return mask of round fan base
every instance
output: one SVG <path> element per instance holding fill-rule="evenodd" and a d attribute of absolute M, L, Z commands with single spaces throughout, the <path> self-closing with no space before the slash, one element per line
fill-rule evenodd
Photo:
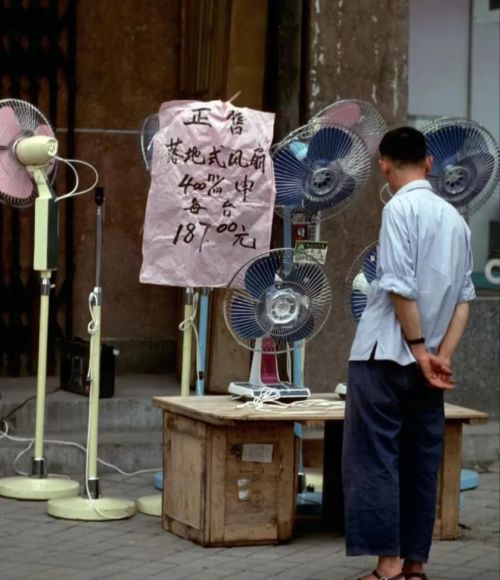
<path fill-rule="evenodd" d="M 78 482 L 71 480 L 53 477 L 43 478 L 39 478 L 24 476 L 14 476 L 0 479 L 0 496 L 16 499 L 25 500 L 46 500 L 58 498 L 69 498 L 79 494 L 80 486 Z"/>
<path fill-rule="evenodd" d="M 161 517 L 162 513 L 162 493 L 158 493 L 152 495 L 144 496 L 138 499 L 137 504 L 137 510 L 143 514 L 157 517 Z"/>
<path fill-rule="evenodd" d="M 73 498 L 55 499 L 48 502 L 47 507 L 48 514 L 54 517 L 62 519 L 86 521 L 103 521 L 119 519 L 126 519 L 132 517 L 136 512 L 135 503 L 130 500 L 115 498 L 104 498 L 92 499 L 80 497 L 71 497 Z"/>

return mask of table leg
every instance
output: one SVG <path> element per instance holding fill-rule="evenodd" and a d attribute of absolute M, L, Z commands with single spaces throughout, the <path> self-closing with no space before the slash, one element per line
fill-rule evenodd
<path fill-rule="evenodd" d="M 444 540 L 457 539 L 459 532 L 459 510 L 460 488 L 461 458 L 462 436 L 462 423 L 458 421 L 446 421 L 443 458 L 439 478 L 437 513 L 436 522 L 434 530 L 434 538 Z"/>
<path fill-rule="evenodd" d="M 323 488 L 322 509 L 323 517 L 328 527 L 336 530 L 343 531 L 345 522 L 344 517 L 344 498 L 342 484 L 341 461 L 342 457 L 343 425 L 343 421 L 325 421 L 324 446 L 323 477 Z"/>

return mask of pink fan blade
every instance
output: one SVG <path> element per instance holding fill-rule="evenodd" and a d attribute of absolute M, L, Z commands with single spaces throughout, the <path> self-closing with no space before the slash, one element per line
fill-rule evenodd
<path fill-rule="evenodd" d="M 35 135 L 40 136 L 42 136 L 55 137 L 54 133 L 52 129 L 49 125 L 43 124 L 37 127 L 35 131 Z"/>
<path fill-rule="evenodd" d="M 34 186 L 28 173 L 25 168 L 14 159 L 9 151 L 0 151 L 0 191 L 10 197 L 21 201 L 29 199 L 33 194 Z"/>
<path fill-rule="evenodd" d="M 358 123 L 361 115 L 361 110 L 358 104 L 354 103 L 340 103 L 333 106 L 328 110 L 322 116 L 330 121 L 352 128 Z"/>
<path fill-rule="evenodd" d="M 0 146 L 9 146 L 15 138 L 18 135 L 23 131 L 17 119 L 15 112 L 11 107 L 6 106 L 1 108 L 0 109 Z"/>

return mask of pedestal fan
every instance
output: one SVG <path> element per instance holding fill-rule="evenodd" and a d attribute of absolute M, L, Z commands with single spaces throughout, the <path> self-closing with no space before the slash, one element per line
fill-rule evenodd
<path fill-rule="evenodd" d="M 473 121 L 459 118 L 442 118 L 430 123 L 423 128 L 427 146 L 427 153 L 433 157 L 433 168 L 428 178 L 435 192 L 449 202 L 464 216 L 468 216 L 480 209 L 493 193 L 500 176 L 500 157 L 498 145 L 486 129 Z"/>
<path fill-rule="evenodd" d="M 362 138 L 355 132 L 347 127 L 318 117 L 307 125 L 296 130 L 276 147 L 273 154 L 276 186 L 276 212 L 283 218 L 285 234 L 300 223 L 306 232 L 303 238 L 320 242 L 320 223 L 338 214 L 354 201 L 363 190 L 368 180 L 371 169 L 370 155 Z M 296 348 L 293 355 L 294 383 L 303 384 L 303 352 Z M 286 236 L 292 246 L 292 236 L 289 232 Z"/>
<path fill-rule="evenodd" d="M 135 514 L 135 502 L 126 499 L 109 497 L 102 497 L 97 470 L 99 398 L 100 394 L 101 327 L 101 313 L 102 299 L 101 274 L 102 239 L 104 199 L 104 189 L 97 187 L 95 193 L 96 215 L 95 263 L 95 285 L 89 297 L 89 306 L 91 318 L 88 328 L 90 335 L 90 365 L 87 379 L 90 383 L 87 446 L 85 470 L 85 481 L 81 497 L 72 497 L 49 500 L 47 508 L 49 515 L 63 519 L 93 521 L 103 521 L 129 518 Z"/>
<path fill-rule="evenodd" d="M 33 267 L 41 275 L 37 382 L 34 451 L 29 476 L 0 478 L 0 495 L 11 498 L 40 500 L 77 495 L 80 484 L 68 479 L 48 477 L 44 448 L 47 345 L 48 335 L 49 298 L 51 286 L 51 274 L 57 267 L 58 218 L 57 211 L 57 199 L 49 183 L 48 176 L 53 169 L 58 147 L 58 143 L 48 122 L 39 110 L 28 103 L 15 99 L 0 100 L 0 196 L 3 202 L 16 207 L 22 207 L 35 202 L 34 262 Z"/>

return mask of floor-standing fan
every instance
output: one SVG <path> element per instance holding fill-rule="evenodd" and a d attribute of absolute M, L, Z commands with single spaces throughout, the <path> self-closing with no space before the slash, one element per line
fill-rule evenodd
<path fill-rule="evenodd" d="M 500 157 L 498 145 L 486 129 L 473 121 L 460 118 L 442 118 L 427 124 L 423 130 L 427 146 L 427 153 L 433 157 L 433 169 L 428 177 L 435 192 L 449 202 L 464 216 L 469 216 L 483 205 L 493 193 L 500 176 Z"/>
<path fill-rule="evenodd" d="M 102 299 L 101 276 L 102 238 L 104 201 L 104 189 L 97 187 L 95 193 L 96 215 L 95 263 L 95 286 L 89 297 L 89 307 L 91 315 L 91 321 L 88 327 L 90 335 L 90 364 L 88 380 L 90 381 L 88 430 L 85 475 L 85 481 L 81 497 L 72 497 L 48 500 L 48 515 L 64 519 L 94 521 L 124 519 L 135 515 L 135 502 L 118 498 L 102 497 L 97 470 L 98 430 L 98 420 L 100 385 L 101 333 L 101 313 Z"/>
<path fill-rule="evenodd" d="M 208 318 L 211 290 L 203 287 L 197 296 L 194 289 L 188 288 L 185 294 L 184 321 L 182 325 L 183 339 L 183 363 L 181 377 L 181 391 L 182 395 L 188 395 L 190 390 L 191 359 L 193 320 L 199 307 L 198 333 L 196 364 L 196 395 L 204 395 L 206 368 L 206 352 L 208 336 Z M 148 116 L 143 122 L 140 137 L 141 150 L 146 168 L 150 173 L 153 158 L 154 138 L 160 128 L 159 114 L 155 113 Z"/>
<path fill-rule="evenodd" d="M 364 141 L 355 131 L 322 118 L 318 118 L 307 125 L 294 131 L 275 148 L 273 158 L 276 186 L 276 211 L 284 219 L 284 231 L 289 230 L 294 224 L 302 224 L 308 231 L 306 239 L 320 241 L 320 223 L 344 210 L 363 190 L 368 180 L 371 168 L 370 156 Z M 303 351 L 296 349 L 294 353 L 294 383 L 303 384 Z"/>
<path fill-rule="evenodd" d="M 181 379 L 181 395 L 189 396 L 191 371 L 193 326 L 199 304 L 199 317 L 196 364 L 196 395 L 204 395 L 204 389 L 206 362 L 206 348 L 208 337 L 208 318 L 210 295 L 210 289 L 203 288 L 199 294 L 192 288 L 186 288 L 184 300 L 184 318 L 180 328 L 183 335 Z M 151 172 L 155 142 L 154 138 L 160 128 L 159 114 L 155 113 L 148 116 L 143 122 L 140 137 L 140 144 L 144 162 L 147 170 Z M 139 511 L 148 515 L 161 516 L 161 493 L 140 497 L 136 505 Z M 154 478 L 155 486 L 162 485 L 163 473 L 156 473 Z"/>
<path fill-rule="evenodd" d="M 0 100 L 0 195 L 3 201 L 18 208 L 35 201 L 34 270 L 39 271 L 41 276 L 39 333 L 34 453 L 28 477 L 10 477 L 0 479 L 0 495 L 11 498 L 41 500 L 78 495 L 79 483 L 68 479 L 48 477 L 44 448 L 47 342 L 48 334 L 49 299 L 51 284 L 51 273 L 57 269 L 57 248 L 58 232 L 57 199 L 48 181 L 48 175 L 53 167 L 58 147 L 58 143 L 48 122 L 42 114 L 31 104 L 15 99 Z"/>

